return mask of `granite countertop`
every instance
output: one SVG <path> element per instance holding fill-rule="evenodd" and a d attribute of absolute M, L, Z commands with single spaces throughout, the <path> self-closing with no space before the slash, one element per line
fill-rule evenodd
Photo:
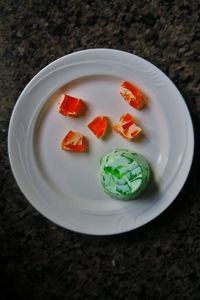
<path fill-rule="evenodd" d="M 22 1 L 1 0 L 0 7 L 2 28 L 1 32 L 0 61 L 1 74 L 0 121 L 0 241 L 0 296 L 2 300 L 13 299 L 39 300 L 78 299 L 98 300 L 125 299 L 135 300 L 181 299 L 195 300 L 200 299 L 200 187 L 199 181 L 200 165 L 199 153 L 200 145 L 200 23 L 199 17 L 200 7 L 197 1 L 178 0 L 172 1 L 156 0 L 138 1 L 114 1 L 82 0 Z M 19 95 L 31 78 L 41 69 L 54 60 L 64 55 L 78 50 L 99 47 L 121 49 L 140 56 L 155 64 L 173 80 L 183 95 L 191 114 L 194 124 L 196 144 L 194 161 L 187 182 L 176 200 L 160 217 L 140 229 L 121 235 L 106 237 L 89 236 L 72 232 L 59 227 L 46 219 L 32 207 L 19 190 L 11 172 L 8 159 L 7 142 L 8 125 L 13 108 Z"/>

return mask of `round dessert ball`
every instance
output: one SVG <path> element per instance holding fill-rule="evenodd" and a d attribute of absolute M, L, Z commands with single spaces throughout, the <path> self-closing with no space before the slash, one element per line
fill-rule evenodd
<path fill-rule="evenodd" d="M 145 189 L 149 181 L 150 175 L 150 168 L 146 159 L 141 154 L 135 153 L 129 150 L 125 149 L 117 149 L 119 148 L 113 150 L 104 156 L 100 161 L 100 167 L 101 183 L 103 187 L 105 192 L 112 198 L 122 200 L 131 200 L 139 196 L 141 192 Z"/>

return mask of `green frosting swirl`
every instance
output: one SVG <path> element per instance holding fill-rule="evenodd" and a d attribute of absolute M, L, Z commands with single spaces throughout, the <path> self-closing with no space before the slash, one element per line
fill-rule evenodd
<path fill-rule="evenodd" d="M 126 149 L 119 149 L 117 148 L 112 151 L 104 156 L 100 161 L 100 165 L 101 183 L 103 187 L 105 192 L 111 197 L 115 199 L 126 200 L 130 200 L 136 198 L 146 187 L 149 181 L 150 175 L 150 169 L 148 164 L 145 158 L 140 154 L 132 152 Z"/>

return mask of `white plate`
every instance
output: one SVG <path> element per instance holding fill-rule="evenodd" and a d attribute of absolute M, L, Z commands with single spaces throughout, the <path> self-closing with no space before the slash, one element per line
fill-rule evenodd
<path fill-rule="evenodd" d="M 120 233 L 134 229 L 152 220 L 168 207 L 180 191 L 188 175 L 193 157 L 194 141 L 192 122 L 184 100 L 172 82 L 157 68 L 145 60 L 134 55 L 120 51 L 108 49 L 92 49 L 74 53 L 63 57 L 52 63 L 35 76 L 21 94 L 14 109 L 9 126 L 8 144 L 10 163 L 17 182 L 22 191 L 32 205 L 46 217 L 65 228 L 84 233 L 101 235 Z M 100 157 L 115 147 L 127 148 L 141 153 L 146 156 L 153 170 L 155 184 L 150 185 L 144 194 L 137 200 L 125 202 L 110 199 L 103 191 L 99 179 L 98 171 Z M 112 132 L 105 141 L 97 140 L 87 128 L 88 122 L 98 114 L 106 114 L 114 124 L 125 111 L 133 114 L 141 125 L 144 131 L 144 136 L 139 142 L 129 142 Z M 76 119 L 63 117 L 56 112 L 56 107 L 60 94 L 66 91 L 72 95 L 85 99 L 88 105 L 88 110 L 86 116 Z M 140 111 L 133 110 L 122 98 L 119 94 L 119 87 L 122 80 L 129 80 L 141 88 L 148 96 L 148 106 Z M 65 152 L 60 150 L 60 141 L 69 129 L 80 131 L 89 138 L 90 152 L 78 154 Z"/>

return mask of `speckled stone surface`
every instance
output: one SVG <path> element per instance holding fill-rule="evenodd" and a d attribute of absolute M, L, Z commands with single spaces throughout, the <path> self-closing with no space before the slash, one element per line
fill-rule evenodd
<path fill-rule="evenodd" d="M 199 1 L 191 0 L 162 1 L 156 0 L 138 1 L 87 1 L 75 0 L 63 1 L 55 0 L 49 1 L 1 0 L 0 5 L 1 36 L 0 51 L 1 88 L 0 107 L 0 261 L 0 299 L 5 300 L 9 299 L 44 300 L 87 299 L 107 300 L 120 299 L 137 300 L 141 299 L 194 300 L 200 299 L 200 186 L 199 182 L 200 166 L 199 152 L 200 125 L 200 38 Z M 7 144 L 8 125 L 12 110 L 19 95 L 30 79 L 42 68 L 59 57 L 77 50 L 95 47 L 105 47 L 125 50 L 145 58 L 156 65 L 168 75 L 178 87 L 183 95 L 193 118 L 196 139 L 195 156 L 190 175 L 182 191 L 170 208 L 154 221 L 140 229 L 123 235 L 107 237 L 95 237 L 74 233 L 60 228 L 43 217 L 29 204 L 20 191 L 12 175 L 8 161 Z"/>

